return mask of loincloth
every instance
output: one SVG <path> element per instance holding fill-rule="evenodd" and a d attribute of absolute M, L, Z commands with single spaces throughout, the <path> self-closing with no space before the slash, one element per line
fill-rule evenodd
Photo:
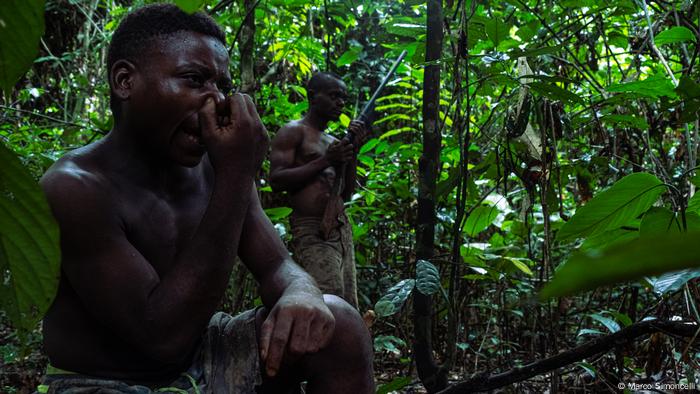
<path fill-rule="evenodd" d="M 222 312 L 217 313 L 212 317 L 190 368 L 177 379 L 166 387 L 160 388 L 151 388 L 139 385 L 132 385 L 116 380 L 105 379 L 62 371 L 58 373 L 48 373 L 44 378 L 38 392 L 52 394 L 137 394 L 168 393 L 191 394 L 195 393 L 208 394 L 255 394 L 255 386 L 262 383 L 259 360 L 255 321 L 256 310 L 249 310 L 234 317 Z"/>
<path fill-rule="evenodd" d="M 305 217 L 292 214 L 290 221 L 292 236 L 292 248 L 294 255 L 294 260 L 308 272 L 316 281 L 322 292 L 336 295 L 341 297 L 356 308 L 358 307 L 356 276 L 356 270 L 354 258 L 354 248 L 352 240 L 352 228 L 346 215 L 343 211 L 337 219 L 342 223 L 338 228 L 332 230 L 327 240 L 322 237 L 320 227 L 321 217 Z"/>

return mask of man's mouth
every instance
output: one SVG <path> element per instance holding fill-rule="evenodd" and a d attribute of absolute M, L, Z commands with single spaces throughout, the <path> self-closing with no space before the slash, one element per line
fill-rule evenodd
<path fill-rule="evenodd" d="M 202 142 L 201 133 L 199 130 L 185 129 L 183 132 L 189 142 L 202 146 L 205 146 Z"/>

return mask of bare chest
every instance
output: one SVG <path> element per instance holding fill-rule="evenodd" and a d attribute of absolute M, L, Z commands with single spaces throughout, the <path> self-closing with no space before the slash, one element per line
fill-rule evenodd
<path fill-rule="evenodd" d="M 137 194 L 138 198 L 130 198 L 124 209 L 124 222 L 127 239 L 153 266 L 156 271 L 161 276 L 167 273 L 171 267 L 175 257 L 194 234 L 200 222 L 206 208 L 209 197 L 208 190 L 200 189 L 190 190 L 187 194 L 176 199 L 148 192 Z"/>
<path fill-rule="evenodd" d="M 304 164 L 324 155 L 332 143 L 337 140 L 336 138 L 327 134 L 313 131 L 314 132 L 305 132 L 301 145 L 297 148 L 296 157 L 298 164 Z"/>

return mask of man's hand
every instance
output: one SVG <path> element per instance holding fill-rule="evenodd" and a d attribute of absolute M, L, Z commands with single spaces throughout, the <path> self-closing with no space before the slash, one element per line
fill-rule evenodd
<path fill-rule="evenodd" d="M 316 352 L 327 345 L 331 338 L 335 328 L 335 319 L 317 290 L 313 292 L 297 291 L 292 293 L 288 291 L 279 299 L 262 325 L 260 338 L 261 356 L 267 375 L 271 377 L 276 375 L 279 370 L 285 353 L 295 356 Z"/>
<path fill-rule="evenodd" d="M 238 93 L 226 98 L 223 110 L 217 111 L 216 104 L 212 98 L 207 99 L 199 114 L 203 142 L 206 146 L 213 166 L 216 170 L 231 169 L 249 174 L 254 176 L 260 168 L 269 144 L 269 137 L 265 128 L 261 121 L 253 103 L 249 96 Z"/>
<path fill-rule="evenodd" d="M 352 120 L 348 127 L 348 131 L 353 135 L 353 145 L 359 150 L 366 143 L 369 136 L 369 131 L 364 122 L 360 120 Z"/>
<path fill-rule="evenodd" d="M 343 140 L 333 142 L 328 148 L 325 154 L 325 158 L 331 166 L 336 166 L 352 159 L 353 158 L 354 150 L 353 144 L 346 139 L 341 139 Z"/>

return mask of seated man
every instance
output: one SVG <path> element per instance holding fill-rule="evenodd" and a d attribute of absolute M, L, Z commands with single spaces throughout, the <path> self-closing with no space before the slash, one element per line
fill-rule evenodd
<path fill-rule="evenodd" d="M 115 32 L 108 53 L 108 67 L 115 126 L 104 139 L 66 154 L 44 176 L 41 182 L 61 231 L 62 269 L 58 294 L 44 321 L 44 346 L 52 365 L 42 387 L 52 393 L 146 393 L 153 391 L 220 393 L 280 393 L 302 380 L 308 380 L 308 393 L 372 393 L 372 345 L 361 318 L 352 307 L 337 297 L 322 295 L 312 279 L 292 261 L 260 205 L 253 182 L 268 148 L 268 137 L 250 98 L 240 94 L 224 97 L 231 87 L 224 33 L 205 13 L 188 14 L 169 4 L 146 6 L 127 16 Z M 236 254 L 241 258 L 259 282 L 264 308 L 234 318 L 214 311 L 225 293 Z"/>
<path fill-rule="evenodd" d="M 293 212 L 290 219 L 294 257 L 299 264 L 310 273 L 324 292 L 340 296 L 357 308 L 358 302 L 352 230 L 342 202 L 349 200 L 355 190 L 357 148 L 363 145 L 369 133 L 363 122 L 357 120 L 350 122 L 349 131 L 354 137 L 354 144 L 348 139 L 339 140 L 325 132 L 328 123 L 339 119 L 347 99 L 347 87 L 337 75 L 329 73 L 317 73 L 308 81 L 307 90 L 309 109 L 302 119 L 292 121 L 282 127 L 273 140 L 270 158 L 271 167 L 270 180 L 274 191 L 288 191 Z M 332 195 L 335 182 L 339 182 L 339 195 Z"/>

